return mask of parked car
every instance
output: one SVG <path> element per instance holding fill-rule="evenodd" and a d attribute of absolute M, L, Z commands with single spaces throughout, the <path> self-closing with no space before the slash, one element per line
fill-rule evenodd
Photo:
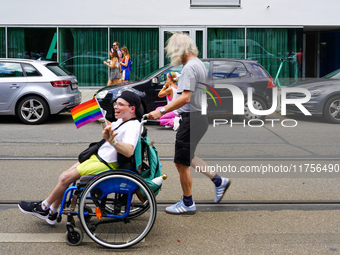
<path fill-rule="evenodd" d="M 339 69 L 321 78 L 303 81 L 294 85 L 293 87 L 297 87 L 304 88 L 310 91 L 311 95 L 311 99 L 306 103 L 303 104 L 306 109 L 314 116 L 323 116 L 328 122 L 333 123 L 340 124 L 340 69 Z M 295 105 L 289 104 L 286 106 L 287 112 L 300 114 L 301 112 Z M 294 98 L 305 97 L 305 95 L 301 93 L 288 93 L 286 97 L 292 99 Z"/>
<path fill-rule="evenodd" d="M 78 89 L 78 83 L 77 78 L 64 69 L 60 67 L 58 62 L 23 59 L 10 59 L 0 58 L 0 115 L 17 115 L 21 121 L 26 124 L 40 124 L 44 122 L 50 114 L 57 114 L 71 109 L 81 103 L 81 93 Z"/>
<path fill-rule="evenodd" d="M 256 61 L 252 60 L 220 59 L 209 58 L 202 60 L 206 67 L 208 72 L 208 76 L 212 82 L 212 87 L 219 83 L 225 83 L 235 85 L 241 89 L 247 100 L 247 87 L 253 87 L 253 104 L 256 109 L 263 110 L 268 109 L 272 104 L 272 93 L 271 89 L 274 85 L 273 79 L 265 69 Z M 113 85 L 100 89 L 95 95 L 101 107 L 107 111 L 107 119 L 114 120 L 112 104 L 115 99 L 122 89 L 132 90 L 142 97 L 142 112 L 146 113 L 166 104 L 166 98 L 158 98 L 158 94 L 165 83 L 167 73 L 173 71 L 180 74 L 182 70 L 182 65 L 175 67 L 169 65 L 155 71 L 148 76 L 141 80 L 128 82 L 122 85 Z M 212 98 L 208 97 L 208 113 L 232 113 L 233 108 L 232 101 L 232 93 L 227 89 L 216 89 L 222 101 L 222 105 L 215 106 Z M 254 115 L 249 111 L 247 103 L 245 103 L 245 115 L 240 117 L 247 120 L 262 118 L 266 116 Z M 217 100 L 216 94 L 214 99 Z"/>

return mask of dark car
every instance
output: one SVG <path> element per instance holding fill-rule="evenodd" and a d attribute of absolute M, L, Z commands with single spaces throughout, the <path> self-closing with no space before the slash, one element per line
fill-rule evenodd
<path fill-rule="evenodd" d="M 273 79 L 263 67 L 258 62 L 253 60 L 217 59 L 209 58 L 211 59 L 202 59 L 207 69 L 211 87 L 214 87 L 216 84 L 223 83 L 234 85 L 241 89 L 245 97 L 245 114 L 241 118 L 246 120 L 262 118 L 266 116 L 254 115 L 248 109 L 246 101 L 247 97 L 247 87 L 253 87 L 253 104 L 256 110 L 264 110 L 271 106 L 272 102 L 272 93 L 271 89 L 274 85 Z M 114 119 L 112 103 L 114 99 L 119 95 L 122 89 L 132 90 L 142 98 L 142 105 L 141 109 L 143 113 L 147 113 L 157 108 L 157 107 L 166 105 L 166 98 L 159 98 L 158 93 L 162 88 L 166 81 L 167 73 L 173 71 L 180 74 L 183 67 L 182 65 L 175 67 L 169 65 L 155 71 L 148 76 L 141 80 L 128 82 L 123 85 L 113 85 L 100 89 L 95 95 L 101 107 L 107 111 L 107 119 L 112 120 Z M 216 107 L 214 101 L 219 100 L 215 93 L 214 98 L 208 97 L 208 109 L 209 113 L 232 113 L 233 109 L 232 99 L 233 99 L 231 92 L 227 89 L 215 89 L 220 97 L 222 103 Z"/>
<path fill-rule="evenodd" d="M 340 69 L 339 69 L 321 78 L 308 80 L 295 84 L 294 87 L 298 87 L 307 89 L 311 94 L 311 99 L 307 102 L 302 105 L 314 116 L 323 116 L 328 122 L 333 123 L 340 124 Z M 302 112 L 295 105 L 289 104 L 287 106 L 287 112 L 300 114 Z M 305 97 L 305 95 L 301 93 L 288 93 L 286 98 L 292 99 L 301 97 Z"/>

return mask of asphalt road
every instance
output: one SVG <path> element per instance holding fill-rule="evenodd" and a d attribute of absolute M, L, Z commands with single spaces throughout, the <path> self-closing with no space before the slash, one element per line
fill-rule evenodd
<path fill-rule="evenodd" d="M 279 115 L 272 115 L 267 119 L 280 119 L 273 124 L 269 121 L 262 127 L 220 125 L 215 127 L 211 124 L 208 131 L 197 149 L 197 155 L 205 159 L 211 168 L 232 179 L 232 184 L 221 205 L 215 206 L 212 202 L 214 195 L 214 185 L 201 174 L 192 169 L 194 181 L 193 192 L 194 198 L 198 204 L 198 213 L 194 216 L 172 216 L 164 213 L 164 206 L 180 199 L 181 194 L 178 176 L 172 162 L 175 135 L 174 131 L 155 126 L 148 126 L 149 134 L 161 156 L 162 170 L 168 176 L 157 199 L 158 203 L 158 213 L 156 223 L 151 232 L 142 243 L 121 252 L 131 254 L 180 254 L 190 252 L 200 254 L 212 253 L 233 254 L 338 254 L 340 250 L 339 221 L 339 163 L 339 126 L 326 123 L 322 119 L 292 116 L 299 124 L 294 128 L 284 127 L 280 123 L 285 118 Z M 54 254 L 69 252 L 88 254 L 96 252 L 106 253 L 113 252 L 88 241 L 77 247 L 69 247 L 63 240 L 66 219 L 56 226 L 50 226 L 36 218 L 22 214 L 16 207 L 15 202 L 21 200 L 38 200 L 46 198 L 60 173 L 71 165 L 79 153 L 90 143 L 101 139 L 101 129 L 99 123 L 92 123 L 77 130 L 69 114 L 65 113 L 49 119 L 45 124 L 37 126 L 22 125 L 16 118 L 0 116 L 0 170 L 2 177 L 0 181 L 1 190 L 0 197 L 0 254 L 42 254 L 48 252 Z"/>

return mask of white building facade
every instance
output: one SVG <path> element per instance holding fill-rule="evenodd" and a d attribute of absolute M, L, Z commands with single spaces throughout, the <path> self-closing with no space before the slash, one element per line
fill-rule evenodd
<path fill-rule="evenodd" d="M 128 48 L 133 62 L 132 69 L 132 79 L 142 78 L 169 62 L 164 55 L 165 43 L 171 31 L 183 31 L 189 34 L 196 43 L 202 58 L 238 58 L 257 59 L 274 78 L 277 74 L 282 59 L 289 61 L 283 63 L 279 78 L 297 79 L 304 77 L 320 77 L 340 67 L 340 16 L 336 8 L 340 3 L 335 0 L 321 1 L 299 0 L 212 0 L 149 0 L 139 1 L 135 0 L 117 1 L 99 0 L 95 1 L 79 0 L 66 1 L 32 0 L 28 2 L 20 0 L 4 1 L 0 10 L 0 57 L 16 58 L 51 59 L 58 61 L 77 76 L 81 86 L 104 86 L 107 80 L 107 67 L 102 64 L 102 59 L 107 59 L 109 50 L 115 41 Z"/>

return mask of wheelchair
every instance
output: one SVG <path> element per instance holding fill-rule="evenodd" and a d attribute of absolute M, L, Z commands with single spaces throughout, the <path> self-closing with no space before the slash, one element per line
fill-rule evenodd
<path fill-rule="evenodd" d="M 107 248 L 126 248 L 136 244 L 143 240 L 151 230 L 156 219 L 157 209 L 155 194 L 159 192 L 151 189 L 149 184 L 135 171 L 124 169 L 107 170 L 95 176 L 82 176 L 78 183 L 74 183 L 65 191 L 58 215 L 57 221 L 60 222 L 63 214 L 67 215 L 66 229 L 67 227 L 66 240 L 70 246 L 78 245 L 82 242 L 84 235 L 82 229 L 95 242 Z M 143 160 L 143 168 L 148 168 L 147 158 L 145 156 L 145 148 L 142 148 Z M 143 119 L 141 127 L 147 122 L 157 126 L 157 122 Z M 74 216 L 79 218 L 82 228 L 76 227 Z M 146 136 L 146 127 L 141 137 L 142 138 Z M 78 210 L 74 209 L 78 206 Z"/>

